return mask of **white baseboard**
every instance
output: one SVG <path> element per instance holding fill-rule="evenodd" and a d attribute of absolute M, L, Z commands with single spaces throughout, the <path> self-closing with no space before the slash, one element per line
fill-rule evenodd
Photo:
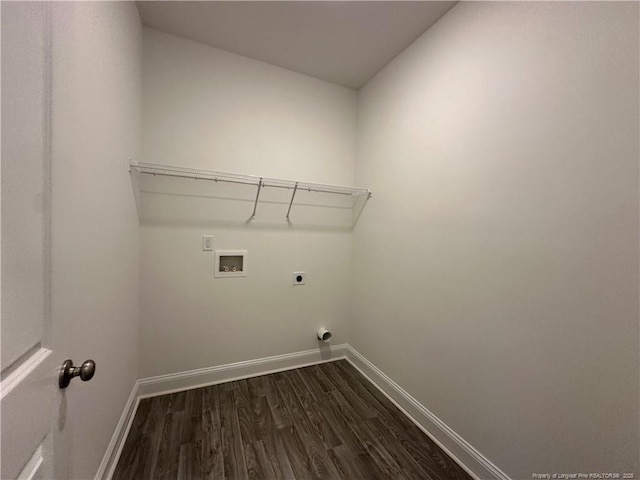
<path fill-rule="evenodd" d="M 451 457 L 466 471 L 473 477 L 479 480 L 493 479 L 500 480 L 512 480 L 507 475 L 455 432 L 390 378 L 351 346 L 347 344 L 347 360 L 357 369 L 407 416 L 413 422 Z"/>
<path fill-rule="evenodd" d="M 346 358 L 348 344 L 344 344 L 321 349 L 315 349 L 240 362 L 177 373 L 146 378 L 139 380 L 139 398 L 145 398 L 226 382 L 292 369 L 314 364 Z"/>
<path fill-rule="evenodd" d="M 101 463 L 95 476 L 95 480 L 110 479 L 112 475 L 120 455 L 136 412 L 139 401 L 138 387 L 139 381 L 136 380 L 122 412 L 121 416 L 116 426 Z"/>
<path fill-rule="evenodd" d="M 142 379 L 136 381 L 94 480 L 108 480 L 112 477 L 134 417 L 140 399 L 222 383 L 342 359 L 346 359 L 403 412 L 411 420 L 473 477 L 479 479 L 511 480 L 508 476 L 374 365 L 348 344 L 275 356 Z"/>

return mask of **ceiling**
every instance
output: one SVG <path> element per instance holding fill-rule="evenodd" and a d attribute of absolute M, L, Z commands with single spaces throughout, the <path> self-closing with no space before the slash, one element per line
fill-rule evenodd
<path fill-rule="evenodd" d="M 358 89 L 448 11 L 456 2 L 434 1 L 174 1 L 138 1 L 137 6 L 144 25 L 228 51 L 352 88 Z"/>

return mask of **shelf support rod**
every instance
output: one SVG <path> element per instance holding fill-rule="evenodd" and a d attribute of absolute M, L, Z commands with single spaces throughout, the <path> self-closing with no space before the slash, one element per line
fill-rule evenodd
<path fill-rule="evenodd" d="M 258 201 L 261 189 L 263 185 L 263 179 L 261 176 L 259 182 L 257 192 L 255 200 L 254 205 L 252 216 L 251 218 L 255 218 L 255 217 L 257 206 Z"/>
<path fill-rule="evenodd" d="M 288 220 L 294 199 L 298 186 L 298 182 L 296 182 L 294 187 L 291 199 L 289 205 L 288 210 L 286 215 L 286 219 Z"/>

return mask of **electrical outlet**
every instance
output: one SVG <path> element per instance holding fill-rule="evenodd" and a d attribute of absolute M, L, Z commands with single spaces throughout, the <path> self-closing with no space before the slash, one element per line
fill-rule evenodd
<path fill-rule="evenodd" d="M 305 282 L 306 272 L 293 272 L 293 282 L 292 282 L 294 286 L 301 285 L 305 285 Z"/>
<path fill-rule="evenodd" d="M 202 238 L 202 250 L 205 251 L 212 251 L 213 249 L 213 236 L 211 235 L 203 235 Z"/>

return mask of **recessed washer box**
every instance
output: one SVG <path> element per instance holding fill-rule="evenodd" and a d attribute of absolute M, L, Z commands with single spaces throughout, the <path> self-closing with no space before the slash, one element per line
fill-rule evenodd
<path fill-rule="evenodd" d="M 214 277 L 238 277 L 247 276 L 247 250 L 215 250 L 215 262 Z"/>

